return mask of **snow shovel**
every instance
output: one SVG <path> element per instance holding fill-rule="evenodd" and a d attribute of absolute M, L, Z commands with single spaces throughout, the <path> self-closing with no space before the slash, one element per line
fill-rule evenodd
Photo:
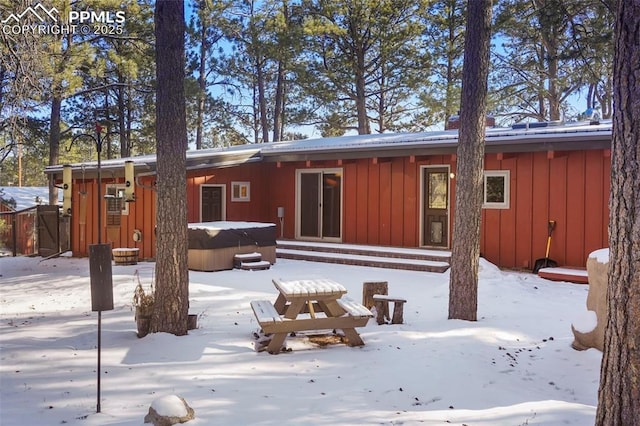
<path fill-rule="evenodd" d="M 533 269 L 533 273 L 536 275 L 541 268 L 550 267 L 556 267 L 558 266 L 557 262 L 549 258 L 549 253 L 552 233 L 555 227 L 556 223 L 557 222 L 549 220 L 548 225 L 548 236 L 547 241 L 545 258 L 537 259 L 535 262 Z"/>

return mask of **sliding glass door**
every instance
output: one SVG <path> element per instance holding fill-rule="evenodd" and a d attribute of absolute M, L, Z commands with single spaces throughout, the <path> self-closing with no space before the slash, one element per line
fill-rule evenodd
<path fill-rule="evenodd" d="M 314 170 L 297 170 L 297 236 L 301 238 L 310 238 L 340 240 L 341 236 L 342 201 L 342 169 Z"/>

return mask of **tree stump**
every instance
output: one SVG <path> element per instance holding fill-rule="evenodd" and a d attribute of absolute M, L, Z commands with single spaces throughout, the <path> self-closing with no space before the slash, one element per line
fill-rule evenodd
<path fill-rule="evenodd" d="M 373 295 L 377 294 L 384 295 L 388 295 L 388 282 L 384 281 L 368 281 L 363 283 L 363 298 L 362 304 L 369 309 L 375 306 L 375 303 L 373 299 Z M 384 312 L 378 313 L 378 317 L 383 316 L 381 317 L 389 319 L 389 306 L 388 302 L 382 303 L 383 311 Z"/>

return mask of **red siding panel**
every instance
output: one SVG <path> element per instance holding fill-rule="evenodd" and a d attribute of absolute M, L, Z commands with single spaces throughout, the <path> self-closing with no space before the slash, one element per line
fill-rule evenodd
<path fill-rule="evenodd" d="M 390 244 L 394 246 L 403 246 L 404 215 L 404 210 L 406 207 L 404 203 L 404 165 L 403 158 L 395 158 L 391 163 L 391 217 L 390 228 L 391 232 L 390 239 Z"/>
<path fill-rule="evenodd" d="M 358 194 L 357 169 L 357 165 L 354 163 L 348 163 L 343 166 L 344 177 L 343 196 L 344 203 L 343 216 L 343 223 L 344 227 L 343 232 L 343 242 L 355 243 L 357 240 L 357 234 L 358 216 L 357 201 L 353 194 Z"/>
<path fill-rule="evenodd" d="M 380 173 L 380 198 L 379 207 L 380 211 L 379 230 L 379 244 L 384 245 L 391 245 L 391 211 L 392 207 L 391 192 L 391 184 L 392 180 L 391 171 L 391 162 L 382 162 L 379 167 Z"/>
<path fill-rule="evenodd" d="M 510 205 L 508 209 L 499 209 L 500 221 L 500 264 L 512 268 L 516 266 L 516 243 L 517 239 L 516 218 L 514 202 L 516 183 L 516 167 L 517 163 L 515 158 L 511 158 L 500 161 L 500 170 L 510 170 L 510 181 L 509 185 L 510 191 L 509 195 Z"/>
<path fill-rule="evenodd" d="M 532 207 L 532 266 L 535 259 L 544 258 L 547 239 L 547 226 L 549 218 L 549 187 L 550 183 L 549 174 L 549 161 L 545 152 L 533 153 L 533 183 L 532 198 L 533 202 Z"/>
<path fill-rule="evenodd" d="M 368 191 L 368 202 L 366 215 L 367 219 L 367 234 L 365 238 L 359 241 L 359 243 L 368 244 L 380 244 L 379 233 L 380 211 L 380 170 L 378 162 L 374 164 L 371 160 L 366 159 L 364 160 L 359 160 L 367 163 L 368 173 L 368 182 L 369 186 Z"/>
<path fill-rule="evenodd" d="M 585 233 L 585 195 L 585 157 L 584 152 L 572 152 L 568 154 L 567 163 L 567 186 L 566 201 L 567 209 L 566 240 L 566 258 L 565 263 L 573 265 L 586 264 L 586 258 L 584 255 Z"/>
<path fill-rule="evenodd" d="M 552 236 L 552 242 L 549 256 L 560 264 L 566 264 L 567 234 L 567 170 L 568 158 L 564 156 L 559 158 L 554 158 L 550 160 L 549 207 L 549 220 L 556 220 L 556 226 Z"/>
<path fill-rule="evenodd" d="M 532 268 L 532 235 L 533 211 L 532 207 L 533 203 L 532 195 L 533 183 L 533 154 L 522 154 L 517 157 L 517 164 L 515 174 L 512 170 L 511 207 L 514 211 L 516 217 L 515 232 L 515 256 L 514 267 L 528 269 Z"/>
<path fill-rule="evenodd" d="M 369 187 L 370 183 L 368 175 L 368 165 L 366 161 L 357 161 L 357 185 L 355 195 L 357 204 L 356 207 L 356 216 L 357 220 L 356 227 L 356 240 L 359 242 L 366 241 L 368 232 L 368 216 L 369 204 L 368 206 Z"/>
<path fill-rule="evenodd" d="M 404 195 L 402 202 L 404 209 L 403 224 L 404 222 L 403 233 L 403 245 L 407 247 L 418 247 L 418 236 L 417 223 L 419 215 L 418 202 L 419 186 L 416 178 L 417 172 L 417 164 L 410 162 L 409 158 L 404 158 L 404 173 L 403 177 Z"/>

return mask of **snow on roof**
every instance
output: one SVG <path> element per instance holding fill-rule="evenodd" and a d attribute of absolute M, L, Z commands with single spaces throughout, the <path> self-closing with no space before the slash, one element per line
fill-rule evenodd
<path fill-rule="evenodd" d="M 262 153 L 266 155 L 274 155 L 305 151 L 319 151 L 373 149 L 393 147 L 398 148 L 407 148 L 417 145 L 456 145 L 458 140 L 458 130 L 449 130 L 413 133 L 390 133 L 366 135 L 354 135 L 337 137 L 278 142 L 263 145 Z M 590 134 L 611 132 L 611 120 L 597 125 L 591 125 L 587 122 L 580 122 L 542 127 L 533 127 L 520 129 L 506 128 L 487 128 L 486 133 L 487 143 L 498 142 L 512 142 L 520 141 L 524 142 L 529 139 L 552 138 L 557 138 L 565 136 L 573 136 L 579 133 Z"/>
<path fill-rule="evenodd" d="M 26 187 L 4 186 L 0 188 L 2 191 L 2 199 L 9 201 L 12 199 L 16 202 L 15 210 L 17 211 L 32 207 L 37 205 L 36 197 L 40 197 L 41 203 L 39 204 L 48 204 L 49 196 L 48 187 Z M 58 198 L 62 200 L 62 190 L 59 190 Z"/>
<path fill-rule="evenodd" d="M 411 133 L 390 133 L 319 138 L 245 145 L 197 150 L 191 150 L 186 153 L 188 168 L 222 166 L 239 164 L 243 162 L 259 160 L 264 156 L 275 157 L 299 153 L 374 151 L 381 149 L 406 149 L 447 147 L 454 148 L 458 141 L 458 130 L 447 130 Z M 596 137 L 603 138 L 611 135 L 612 125 L 611 119 L 592 125 L 588 122 L 558 123 L 531 123 L 525 128 L 487 128 L 486 133 L 487 145 L 520 145 L 548 140 L 552 141 L 566 139 L 576 140 L 580 142 L 582 138 Z M 142 156 L 102 160 L 103 168 L 122 167 L 123 161 L 133 161 L 137 167 L 156 165 L 156 154 Z M 84 166 L 88 169 L 96 168 L 97 161 L 74 165 L 74 169 Z M 62 165 L 46 167 L 47 172 L 61 171 Z"/>

